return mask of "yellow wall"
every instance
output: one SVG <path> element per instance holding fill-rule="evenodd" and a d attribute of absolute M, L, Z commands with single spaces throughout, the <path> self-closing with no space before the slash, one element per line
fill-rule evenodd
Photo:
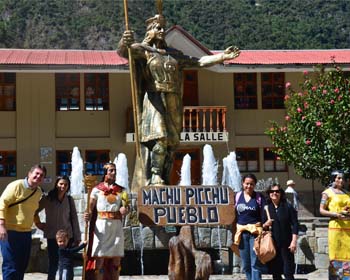
<path fill-rule="evenodd" d="M 109 79 L 110 111 L 55 111 L 55 73 L 17 73 L 16 97 L 17 105 L 17 112 L 0 112 L 1 119 L 6 121 L 0 122 L 0 150 L 17 150 L 17 178 L 23 178 L 32 165 L 41 161 L 40 154 L 40 148 L 52 148 L 52 157 L 44 159 L 44 163 L 48 169 L 48 177 L 54 181 L 56 170 L 56 150 L 72 150 L 75 145 L 79 148 L 83 157 L 86 150 L 110 149 L 110 159 L 113 160 L 118 153 L 122 152 L 126 154 L 128 160 L 129 176 L 132 178 L 135 153 L 135 146 L 131 143 L 126 143 L 125 138 L 127 108 L 131 106 L 130 85 L 129 75 L 124 73 L 109 73 Z M 229 143 L 212 143 L 216 158 L 221 159 L 237 147 L 268 147 L 272 144 L 264 134 L 270 119 L 283 121 L 285 112 L 280 110 L 234 110 L 233 83 L 233 73 L 217 73 L 201 69 L 198 73 L 199 106 L 227 106 L 227 127 L 229 134 Z M 281 184 L 291 177 L 303 188 L 309 188 L 308 184 L 293 173 L 293 169 L 289 168 L 289 173 L 257 173 L 258 178 L 279 177 Z M 301 80 L 302 73 L 286 73 L 285 80 L 296 84 L 298 79 Z M 13 178 L 0 178 L 0 189 L 4 188 Z M 81 73 L 81 108 L 84 108 L 83 75 Z M 263 169 L 263 158 L 262 149 L 260 149 L 260 168 Z M 199 145 L 186 145 L 182 144 L 182 148 Z M 51 188 L 51 184 L 46 184 L 44 189 Z M 261 96 L 257 104 L 261 104 Z"/>

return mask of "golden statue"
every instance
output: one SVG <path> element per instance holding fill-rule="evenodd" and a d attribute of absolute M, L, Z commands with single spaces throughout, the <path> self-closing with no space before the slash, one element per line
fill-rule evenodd
<path fill-rule="evenodd" d="M 138 188 L 147 185 L 158 185 L 169 184 L 169 177 L 173 160 L 173 154 L 179 144 L 183 113 L 182 104 L 182 76 L 184 68 L 193 68 L 208 67 L 237 57 L 240 53 L 238 48 L 230 46 L 222 53 L 205 56 L 198 58 L 185 55 L 179 50 L 168 47 L 165 40 L 165 32 L 166 22 L 165 18 L 161 13 L 161 1 L 158 1 L 158 14 L 146 20 L 147 29 L 144 40 L 140 43 L 134 42 L 133 30 L 126 30 L 119 43 L 118 53 L 127 59 L 129 50 L 133 61 L 129 61 L 130 67 L 134 62 L 135 76 L 136 100 L 134 106 L 138 106 L 137 123 L 138 129 L 137 134 L 139 138 L 141 156 L 137 158 L 135 173 L 139 178 Z"/>

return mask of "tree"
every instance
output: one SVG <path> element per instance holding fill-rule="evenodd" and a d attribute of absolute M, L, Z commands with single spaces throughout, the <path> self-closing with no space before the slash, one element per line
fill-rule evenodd
<path fill-rule="evenodd" d="M 274 152 L 284 161 L 289 165 L 293 166 L 298 174 L 307 179 L 319 180 L 324 184 L 328 183 L 331 171 L 335 169 L 341 169 L 348 172 L 350 168 L 350 87 L 348 75 L 335 65 L 328 72 L 323 68 L 318 68 L 315 73 L 311 75 L 307 72 L 304 72 L 304 82 L 300 85 L 301 91 L 295 90 L 291 83 L 287 82 L 286 85 L 287 92 L 285 96 L 285 105 L 286 109 L 285 124 L 281 125 L 274 121 L 271 122 L 272 126 L 264 132 L 271 138 L 274 148 Z"/>

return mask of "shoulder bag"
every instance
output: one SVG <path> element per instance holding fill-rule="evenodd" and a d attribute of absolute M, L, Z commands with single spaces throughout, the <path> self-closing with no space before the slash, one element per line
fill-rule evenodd
<path fill-rule="evenodd" d="M 276 255 L 276 251 L 271 231 L 269 230 L 264 230 L 255 238 L 254 243 L 254 250 L 258 258 L 262 264 L 265 264 L 273 259 Z M 270 215 L 269 212 L 267 204 L 264 208 L 267 214 L 268 219 L 270 219 Z"/>

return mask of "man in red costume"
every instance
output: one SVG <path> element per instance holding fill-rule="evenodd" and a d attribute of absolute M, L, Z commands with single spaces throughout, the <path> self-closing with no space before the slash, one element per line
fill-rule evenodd
<path fill-rule="evenodd" d="M 90 221 L 89 248 L 88 252 L 89 258 L 87 265 L 87 279 L 92 279 L 94 274 L 94 280 L 105 280 L 109 279 L 118 280 L 121 267 L 121 259 L 124 255 L 124 237 L 123 232 L 122 217 L 128 213 L 129 207 L 128 195 L 123 188 L 115 183 L 116 175 L 116 166 L 112 163 L 107 163 L 104 167 L 104 174 L 102 182 L 93 188 L 90 199 L 90 206 L 91 212 L 85 214 L 85 218 Z M 95 271 L 91 276 L 90 271 Z"/>

